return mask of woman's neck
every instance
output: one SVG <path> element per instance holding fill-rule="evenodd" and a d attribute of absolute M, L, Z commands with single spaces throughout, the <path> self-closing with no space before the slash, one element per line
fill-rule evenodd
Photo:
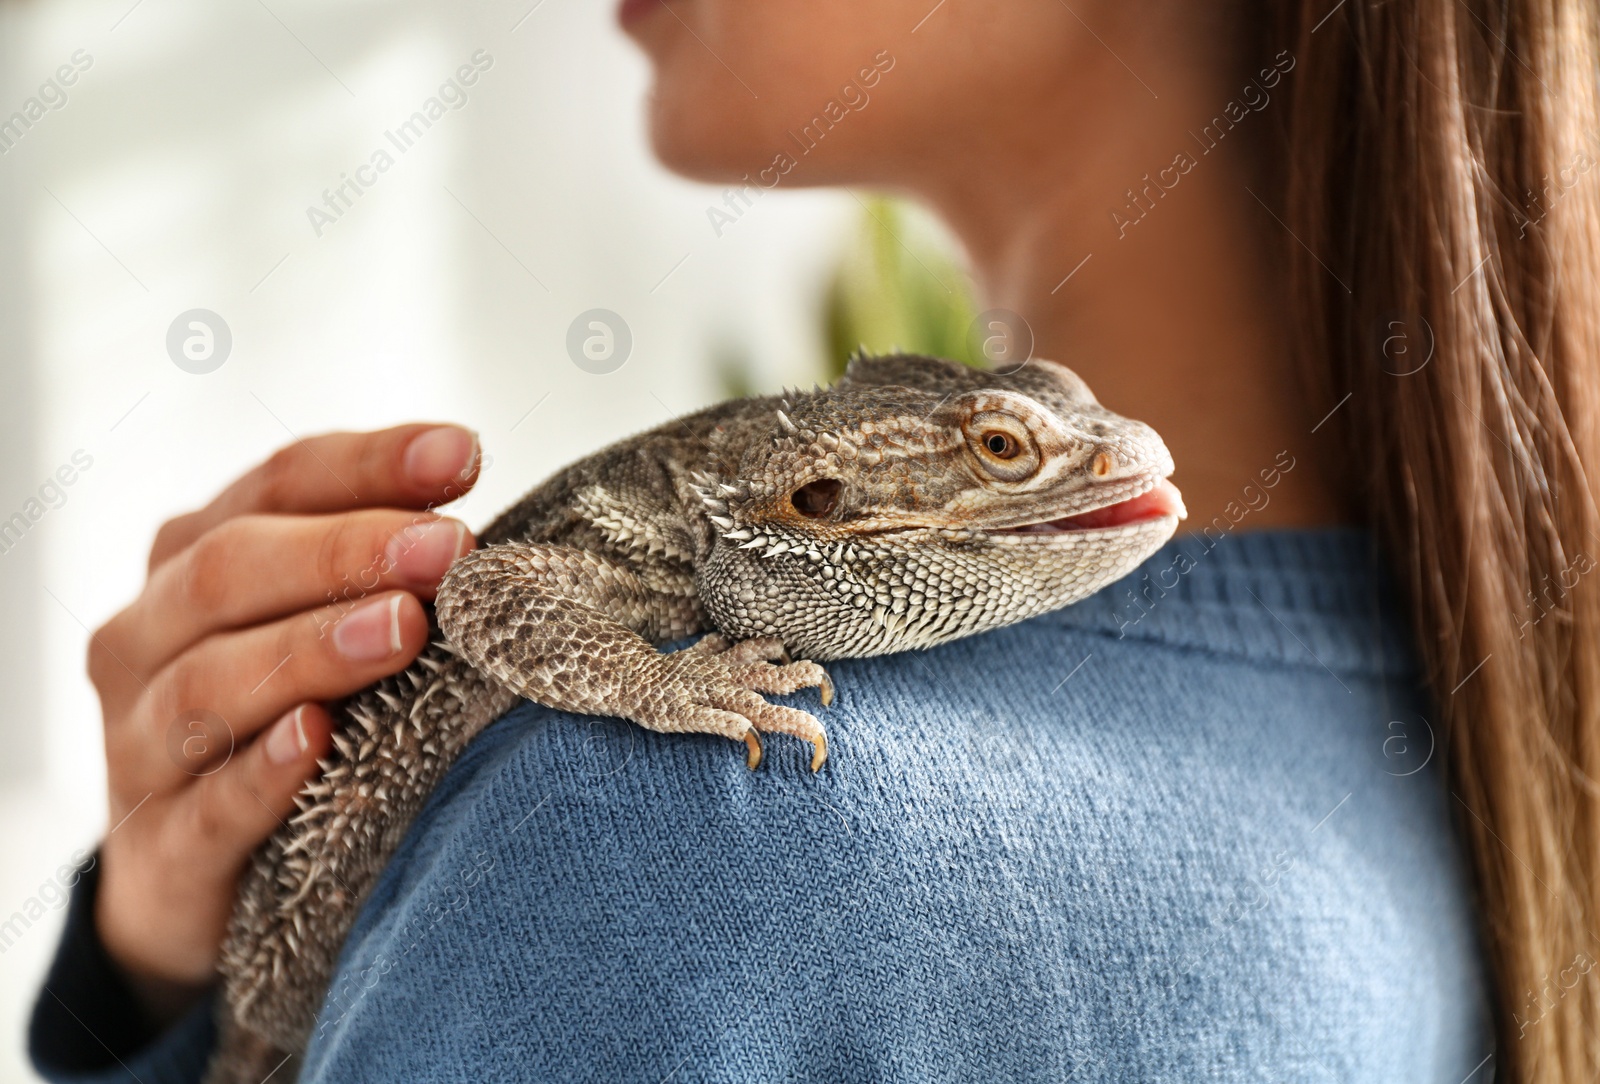
<path fill-rule="evenodd" d="M 1252 191 L 1241 139 L 1206 152 L 1189 130 L 1199 132 L 1208 115 L 1176 116 L 1177 104 L 1202 99 L 1197 93 L 1138 103 L 1136 116 L 1105 116 L 1086 132 L 1083 116 L 1063 117 L 1059 153 L 1047 146 L 1015 144 L 1018 154 L 988 153 L 981 184 L 939 184 L 936 176 L 917 187 L 968 247 L 987 306 L 1022 315 L 1034 334 L 1034 356 L 1064 362 L 1084 378 L 1107 407 L 1149 423 L 1163 436 L 1178 466 L 1174 477 L 1190 509 L 1189 531 L 1219 521 L 1240 528 L 1330 525 L 1349 520 L 1328 482 L 1328 439 L 1310 432 L 1335 404 L 1304 401 L 1284 321 L 1283 285 L 1271 272 L 1267 251 L 1283 227 Z"/>

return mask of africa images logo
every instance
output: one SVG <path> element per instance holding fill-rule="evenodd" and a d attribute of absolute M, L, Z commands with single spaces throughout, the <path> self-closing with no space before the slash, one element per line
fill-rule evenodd
<path fill-rule="evenodd" d="M 81 74 L 91 68 L 95 60 L 86 50 L 80 49 L 72 53 L 68 63 L 61 64 L 39 87 L 36 93 L 24 100 L 21 107 L 0 122 L 0 155 L 7 154 L 24 135 L 51 112 L 60 110 L 68 104 L 69 97 L 66 88 L 75 85 Z"/>
<path fill-rule="evenodd" d="M 431 127 L 449 112 L 459 110 L 468 104 L 469 96 L 466 88 L 474 86 L 482 75 L 493 67 L 495 58 L 483 49 L 477 49 L 472 56 L 407 118 L 393 129 L 384 131 L 385 146 L 381 144 L 370 153 L 368 160 L 347 173 L 341 173 L 341 182 L 329 190 L 324 188 L 322 205 L 308 205 L 306 215 L 317 237 L 346 213 L 362 195 L 397 164 L 397 155 L 407 154 Z"/>

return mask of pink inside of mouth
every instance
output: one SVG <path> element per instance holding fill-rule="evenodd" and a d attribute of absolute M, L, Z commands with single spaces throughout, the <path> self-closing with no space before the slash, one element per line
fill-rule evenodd
<path fill-rule="evenodd" d="M 1173 515 L 1181 519 L 1187 516 L 1180 492 L 1169 480 L 1163 479 L 1150 490 L 1136 497 L 1087 512 L 1043 523 L 1012 529 L 1014 533 L 1049 533 L 1125 526 Z"/>

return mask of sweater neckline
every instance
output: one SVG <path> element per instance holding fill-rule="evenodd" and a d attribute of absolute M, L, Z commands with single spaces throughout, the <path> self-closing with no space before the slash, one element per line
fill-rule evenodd
<path fill-rule="evenodd" d="M 1417 663 L 1400 598 L 1371 531 L 1360 527 L 1340 526 L 1321 528 L 1273 528 L 1222 534 L 1212 529 L 1176 536 L 1126 577 L 1088 599 L 1048 616 L 1060 625 L 1104 635 L 1236 655 L 1339 673 L 1414 675 Z"/>

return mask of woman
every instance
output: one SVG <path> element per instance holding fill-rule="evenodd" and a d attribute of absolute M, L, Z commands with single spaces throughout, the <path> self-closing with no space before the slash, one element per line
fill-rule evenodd
<path fill-rule="evenodd" d="M 322 1015 L 303 1079 L 1196 1079 L 1591 1081 L 1599 1072 L 1600 623 L 1589 572 L 1600 527 L 1587 471 L 1600 461 L 1597 295 L 1600 14 L 1581 0 L 1289 0 L 1212 5 L 829 0 L 799 8 L 718 0 L 624 0 L 620 19 L 655 62 L 650 131 L 661 160 L 684 175 L 733 186 L 872 185 L 904 190 L 936 209 L 962 239 L 1000 326 L 1076 369 L 1109 407 L 1153 424 L 1173 451 L 1194 529 L 1118 587 L 1062 614 L 918 655 L 839 665 L 831 766 L 814 784 L 777 756 L 757 781 L 698 746 L 523 707 L 479 737 L 446 781 L 365 907 Z M 210 1042 L 205 989 L 242 860 L 275 827 L 330 738 L 324 701 L 403 667 L 421 646 L 431 585 L 470 539 L 449 519 L 350 612 L 318 605 L 423 508 L 471 479 L 477 449 L 463 430 L 412 427 L 291 447 L 156 539 L 147 591 L 94 638 L 90 668 L 105 707 L 113 831 L 74 899 L 74 921 L 33 1023 L 36 1060 L 52 1079 L 192 1079 Z M 154 738 L 179 705 L 213 703 L 250 744 L 215 776 L 183 778 Z M 296 660 L 266 696 L 249 701 L 234 676 L 289 651 Z M 316 463 L 361 479 L 359 510 Z M 1381 539 L 1404 605 L 1393 602 L 1369 540 Z"/>

